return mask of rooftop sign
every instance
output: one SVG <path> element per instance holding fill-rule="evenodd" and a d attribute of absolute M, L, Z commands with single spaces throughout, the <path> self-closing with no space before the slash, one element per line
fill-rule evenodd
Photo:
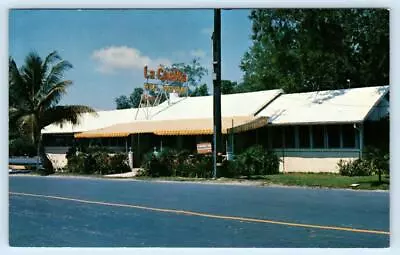
<path fill-rule="evenodd" d="M 145 66 L 144 69 L 144 78 L 149 79 L 155 79 L 163 81 L 180 82 L 185 83 L 183 82 L 187 82 L 187 75 L 178 70 L 179 69 L 168 70 L 162 67 L 160 67 L 156 70 L 149 70 L 147 66 Z"/>

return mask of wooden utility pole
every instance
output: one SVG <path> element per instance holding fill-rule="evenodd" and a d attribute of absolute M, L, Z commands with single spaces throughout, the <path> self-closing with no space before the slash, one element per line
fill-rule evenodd
<path fill-rule="evenodd" d="M 221 9 L 214 9 L 214 30 L 212 38 L 213 42 L 213 116 L 214 134 L 213 159 L 214 169 L 213 173 L 213 177 L 216 178 L 217 176 L 217 169 L 219 165 L 221 157 L 218 155 L 222 152 L 221 113 Z"/>

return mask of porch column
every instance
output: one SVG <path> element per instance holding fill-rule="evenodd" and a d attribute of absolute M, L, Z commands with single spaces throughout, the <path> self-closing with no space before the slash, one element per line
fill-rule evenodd
<path fill-rule="evenodd" d="M 360 159 L 362 159 L 363 154 L 364 138 L 364 128 L 363 124 L 360 124 L 360 126 L 358 130 L 359 130 L 359 151 Z"/>

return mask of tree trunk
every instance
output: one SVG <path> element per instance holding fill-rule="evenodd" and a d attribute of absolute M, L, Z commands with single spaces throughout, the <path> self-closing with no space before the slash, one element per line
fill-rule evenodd
<path fill-rule="evenodd" d="M 37 157 L 36 166 L 36 170 L 39 171 L 40 161 L 41 157 L 42 159 L 41 150 L 41 135 L 40 132 L 36 140 L 37 144 Z M 43 163 L 43 160 L 42 161 Z"/>
<path fill-rule="evenodd" d="M 378 169 L 379 180 L 379 184 L 382 182 L 381 177 L 382 173 L 381 169 Z"/>

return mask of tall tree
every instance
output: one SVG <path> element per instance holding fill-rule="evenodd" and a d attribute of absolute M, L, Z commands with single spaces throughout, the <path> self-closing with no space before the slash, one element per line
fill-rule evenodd
<path fill-rule="evenodd" d="M 287 92 L 299 92 L 317 90 L 383 85 L 389 83 L 389 11 L 382 9 L 276 9 L 272 10 L 258 9 L 251 12 L 253 46 L 245 54 L 241 63 L 241 68 L 244 72 L 244 90 L 256 90 L 282 88 Z"/>
<path fill-rule="evenodd" d="M 238 84 L 237 82 L 233 82 L 229 80 L 222 80 L 221 83 L 221 93 L 224 94 L 229 94 L 238 93 Z"/>
<path fill-rule="evenodd" d="M 63 79 L 65 70 L 66 71 L 73 67 L 68 61 L 64 60 L 54 51 L 47 56 L 44 60 L 36 53 L 32 52 L 28 54 L 23 65 L 19 69 L 12 57 L 9 58 L 9 122 L 14 123 L 23 130 L 30 133 L 33 143 L 37 148 L 38 156 L 44 156 L 41 140 L 41 130 L 48 125 L 56 123 L 61 124 L 68 121 L 76 125 L 79 121 L 79 116 L 83 113 L 88 112 L 96 114 L 92 108 L 82 105 L 59 105 L 61 98 L 67 92 L 67 88 L 72 85 L 72 81 Z"/>
<path fill-rule="evenodd" d="M 203 77 L 208 74 L 208 69 L 200 64 L 200 58 L 193 58 L 189 64 L 182 63 L 178 63 L 172 64 L 172 68 L 175 68 L 186 74 L 188 77 L 188 83 L 190 90 L 194 90 L 199 86 L 201 82 Z"/>
<path fill-rule="evenodd" d="M 191 97 L 203 96 L 207 96 L 209 95 L 208 88 L 207 84 L 203 84 L 203 85 L 196 87 L 190 94 Z"/>
<path fill-rule="evenodd" d="M 116 109 L 123 109 L 132 108 L 131 103 L 128 97 L 124 95 L 122 95 L 118 97 L 115 100 L 116 105 Z"/>
<path fill-rule="evenodd" d="M 139 106 L 141 99 L 141 97 L 143 93 L 143 88 L 135 88 L 133 92 L 131 93 L 129 98 L 130 102 L 132 108 L 137 108 Z"/>

